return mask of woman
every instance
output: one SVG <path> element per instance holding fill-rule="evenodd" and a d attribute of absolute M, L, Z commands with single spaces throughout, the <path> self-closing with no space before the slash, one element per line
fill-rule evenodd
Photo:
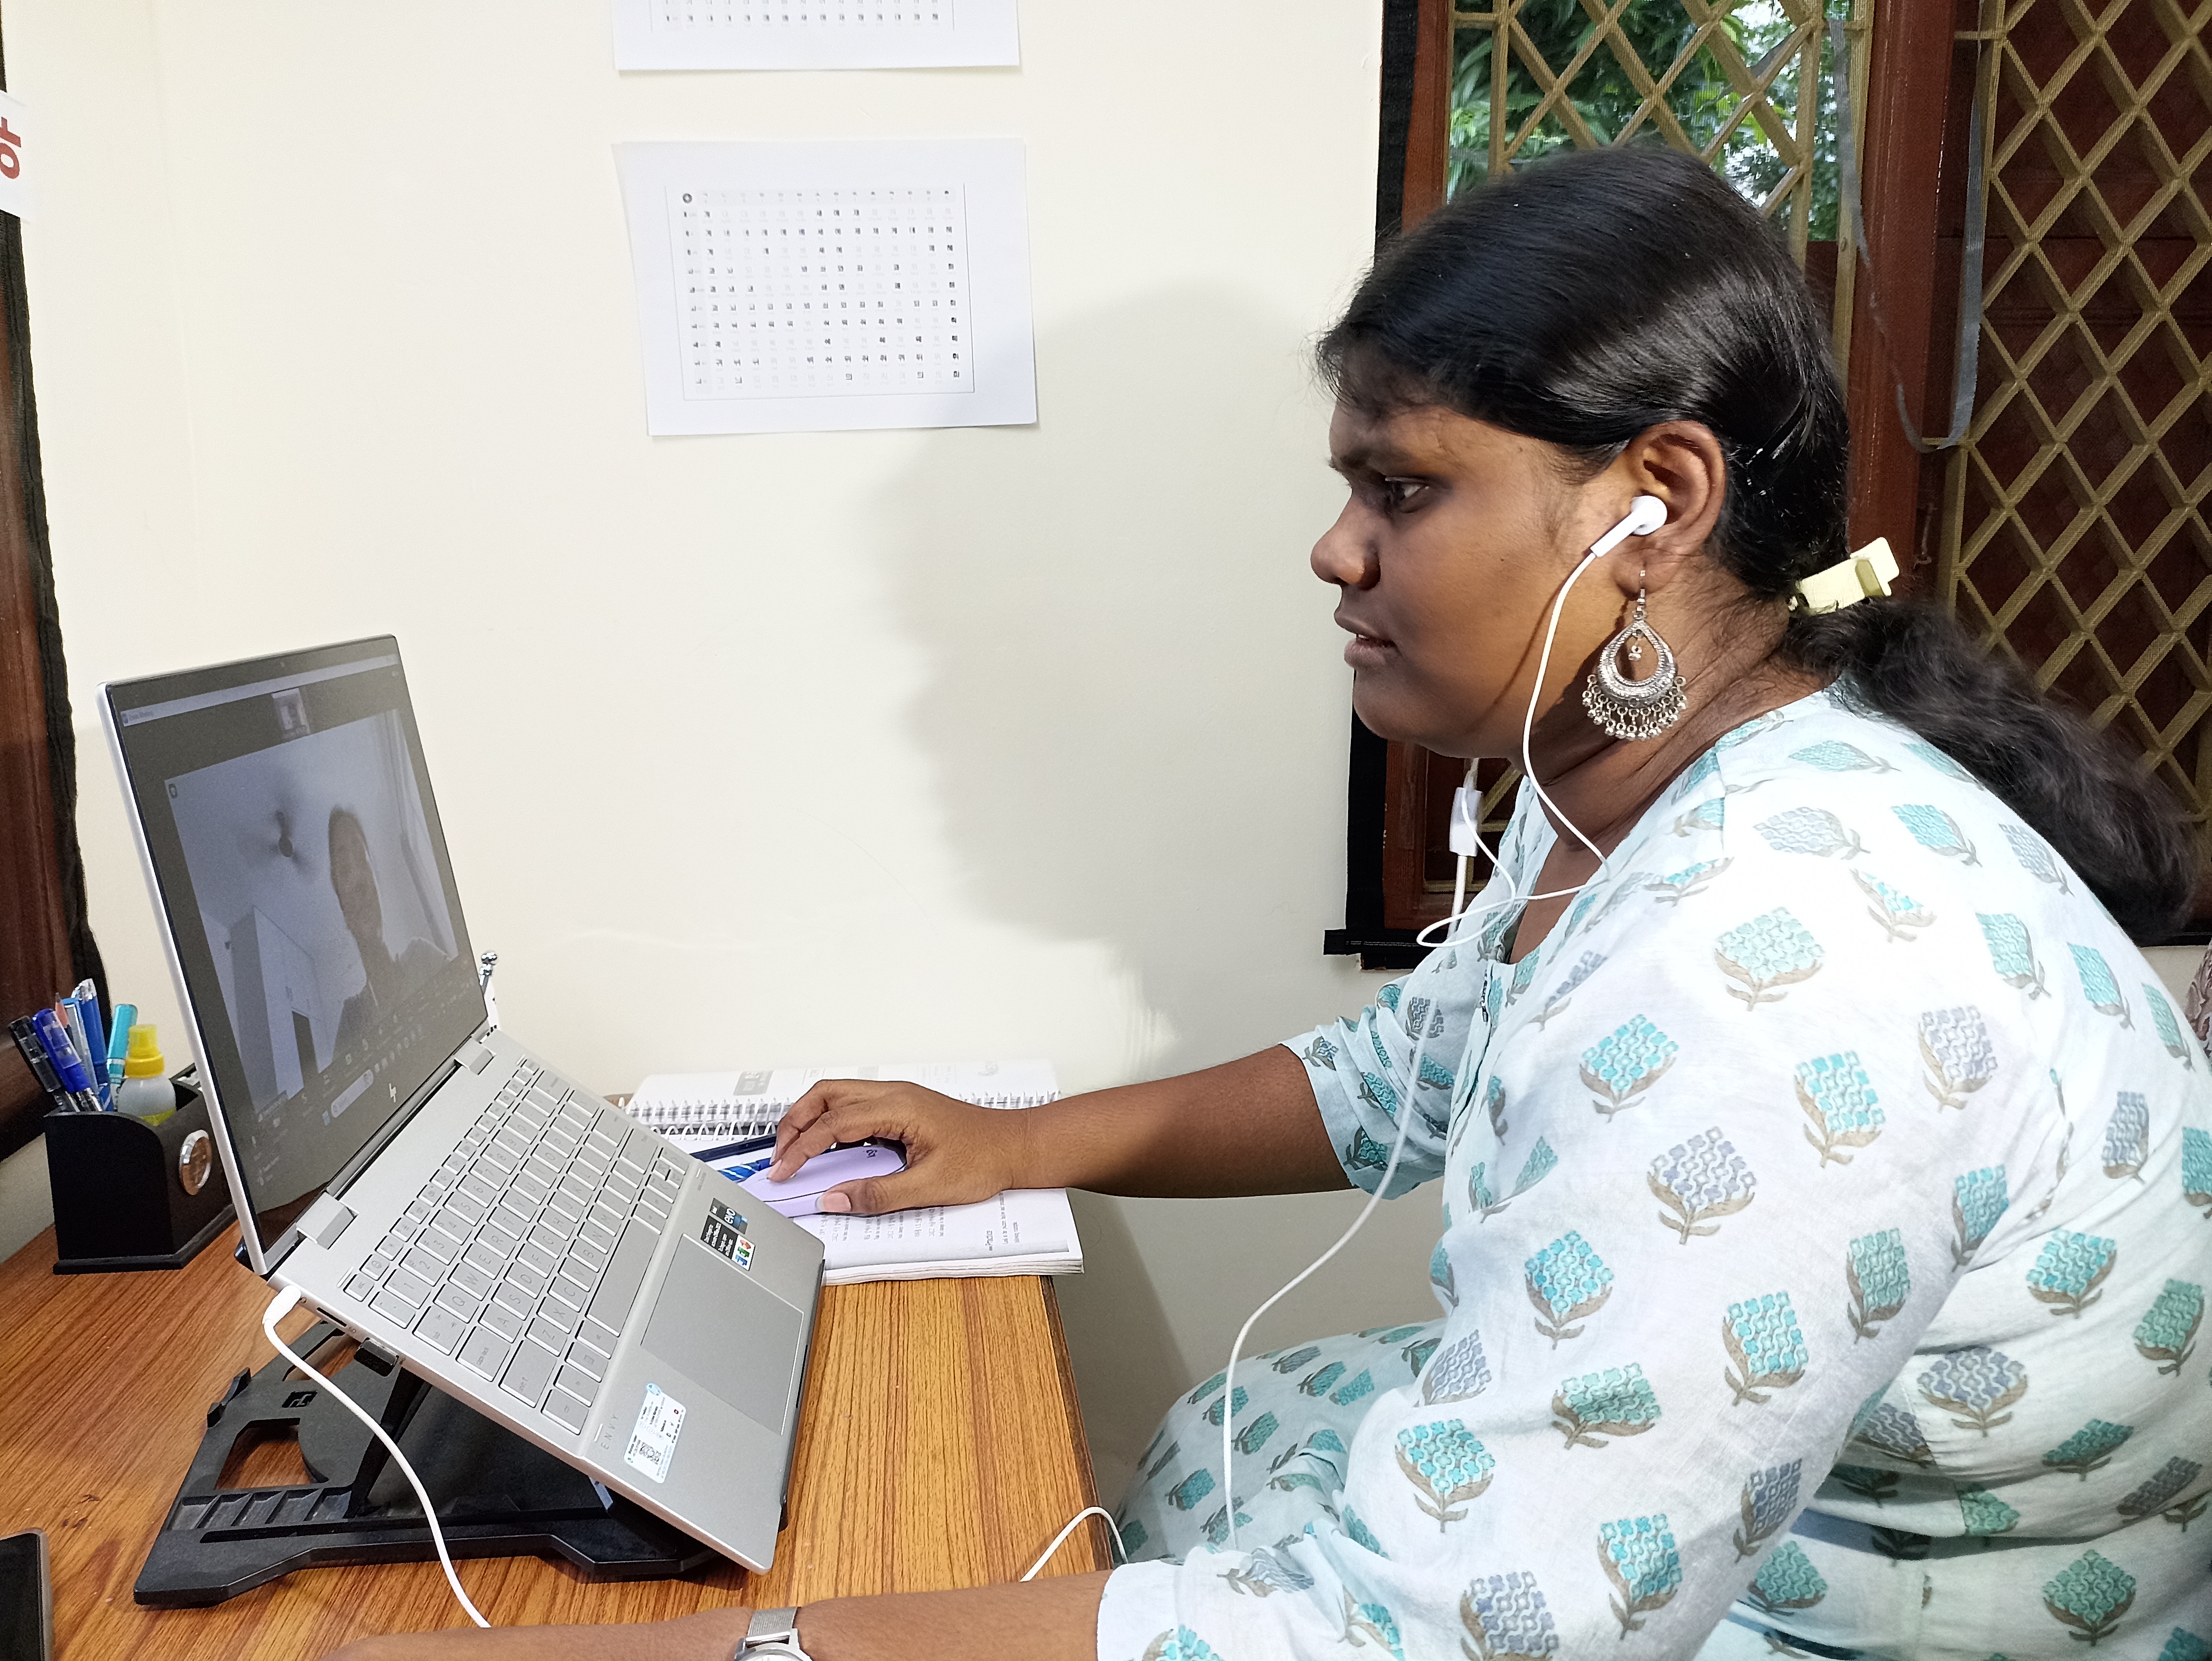
<path fill-rule="evenodd" d="M 1322 348 L 1339 398 L 1330 444 L 1351 496 L 1312 558 L 1340 599 L 1358 713 L 1375 731 L 1465 757 L 1528 756 L 1552 806 L 1525 791 L 1502 850 L 1498 904 L 1361 1015 L 1230 1066 L 1014 1115 L 973 1110 L 908 1086 L 824 1084 L 786 1121 L 779 1175 L 837 1139 L 901 1137 L 912 1167 L 844 1196 L 866 1212 L 1043 1184 L 1182 1196 L 1441 1181 L 1443 1232 L 1430 1266 L 1443 1317 L 1251 1359 L 1176 1403 L 1120 1516 L 1133 1561 L 1110 1576 L 811 1606 L 798 1629 L 816 1658 L 984 1653 L 1125 1661 L 1376 1653 L 1422 1657 L 2069 1654 L 2078 1640 L 2123 1656 L 2198 1661 L 2212 1651 L 2205 1539 L 2212 1397 L 2197 1337 L 2212 1265 L 2212 1074 L 2131 943 L 2172 925 L 2193 865 L 2173 811 L 2133 767 L 1924 610 L 1880 597 L 1821 614 L 1803 601 L 1844 578 L 1845 423 L 1819 313 L 1767 228 L 1707 169 L 1664 151 L 1626 149 L 1548 161 L 1454 204 L 1385 253 Z M 531 1653 L 727 1655 L 744 1621 L 727 1611 L 628 1634 L 526 1634 Z M 1586 557 L 1648 496 L 1664 520 Z"/>

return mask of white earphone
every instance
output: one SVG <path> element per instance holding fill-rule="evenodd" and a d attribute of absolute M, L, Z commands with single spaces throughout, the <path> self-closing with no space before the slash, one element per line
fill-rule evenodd
<path fill-rule="evenodd" d="M 1647 535 L 1664 526 L 1668 516 L 1665 504 L 1660 498 L 1649 495 L 1639 495 L 1632 499 L 1628 514 L 1590 547 L 1589 557 L 1596 558 L 1610 552 L 1630 536 Z"/>
<path fill-rule="evenodd" d="M 1497 855 L 1481 841 L 1478 797 L 1470 782 L 1455 794 L 1449 844 L 1457 859 L 1453 912 L 1416 935 L 1418 944 L 1437 945 L 1455 939 L 1458 926 L 1471 916 L 1516 904 L 1564 897 L 1595 880 L 1598 872 L 1574 888 L 1521 897 Z M 1540 700 L 1561 611 L 1569 591 L 1590 566 L 1633 536 L 1648 535 L 1662 527 L 1668 518 L 1664 502 L 1654 496 L 1640 495 L 1632 499 L 1628 513 L 1597 540 L 1566 578 L 1552 603 L 1541 655 L 1523 723 L 1521 758 L 1522 776 L 1540 802 L 1597 857 L 1601 873 L 1606 855 L 1556 807 L 1534 776 L 1529 751 L 1534 717 Z M 1236 1548 L 1237 1500 L 1233 1492 L 1235 1376 L 1238 1356 L 1255 1323 L 1273 1305 L 1333 1258 L 1359 1232 L 1387 1192 L 1398 1167 L 1413 1115 L 1412 1102 L 1400 1104 L 1397 1133 L 1384 1169 L 1366 1204 L 1341 1237 L 1322 1255 L 1253 1311 L 1242 1326 L 1231 1348 L 1220 1397 L 1223 1467 L 1221 1488 L 1225 1499 L 1228 1546 Z M 1508 891 L 1504 897 L 1476 907 L 1464 905 L 1469 855 L 1485 854 Z M 1431 1027 L 1426 1021 L 1416 1035 L 1407 1075 L 1418 1081 Z M 1447 931 L 1443 941 L 1430 940 L 1437 929 Z"/>
<path fill-rule="evenodd" d="M 1613 551 L 1631 537 L 1647 535 L 1664 526 L 1667 517 L 1666 505 L 1655 496 L 1640 495 L 1632 499 L 1628 513 L 1595 543 L 1563 584 L 1553 601 L 1531 698 L 1524 716 L 1522 752 L 1522 774 L 1539 799 L 1602 862 L 1604 856 L 1582 831 L 1561 813 L 1535 778 L 1529 751 L 1534 715 L 1540 701 L 1561 610 L 1567 593 L 1592 563 Z M 1480 798 L 1470 779 L 1455 793 L 1448 845 L 1456 857 L 1453 907 L 1447 917 L 1422 929 L 1415 939 L 1421 945 L 1436 944 L 1428 938 L 1435 930 L 1449 928 L 1462 917 L 1469 859 L 1478 854 L 1492 858 L 1494 871 L 1499 863 L 1480 836 Z M 1485 911 L 1516 902 L 1521 897 L 1510 891 L 1505 900 L 1480 908 Z M 1529 895 L 1528 899 L 1555 897 L 1559 895 Z"/>

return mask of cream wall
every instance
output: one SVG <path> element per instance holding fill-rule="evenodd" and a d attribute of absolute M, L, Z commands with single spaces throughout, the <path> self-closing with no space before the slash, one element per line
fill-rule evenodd
<path fill-rule="evenodd" d="M 9 84 L 34 111 L 47 176 L 25 240 L 57 578 L 86 764 L 81 823 L 96 928 L 117 989 L 183 1038 L 92 709 L 100 679 L 390 629 L 400 636 L 476 939 L 499 950 L 504 1018 L 586 1081 L 613 1092 L 649 1071 L 753 1062 L 1048 1054 L 1078 1088 L 1225 1060 L 1366 1001 L 1377 978 L 1318 955 L 1321 932 L 1340 921 L 1347 673 L 1305 550 L 1335 508 L 1306 350 L 1370 246 L 1379 15 L 1375 0 L 1129 0 L 1108 9 L 1027 0 L 1019 71 L 618 76 L 611 67 L 607 1 L 9 0 Z M 1007 133 L 1027 140 L 1041 420 L 1031 429 L 648 440 L 629 259 L 610 146 L 623 140 Z M 1091 1274 L 1063 1283 L 1064 1308 L 1104 1488 L 1116 1489 L 1168 1394 L 1216 1367 L 1241 1316 L 1334 1237 L 1353 1200 L 1343 1196 L 1215 1205 L 1084 1202 Z M 1434 1311 L 1424 1280 L 1434 1213 L 1425 1199 L 1388 1209 L 1349 1256 L 1269 1321 L 1262 1342 Z M 0 1169 L 0 1233 L 40 1226 L 34 1153 Z"/>

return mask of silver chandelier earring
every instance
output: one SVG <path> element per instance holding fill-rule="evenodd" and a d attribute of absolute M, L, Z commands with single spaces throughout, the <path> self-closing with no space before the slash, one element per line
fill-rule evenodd
<path fill-rule="evenodd" d="M 1607 643 L 1583 688 L 1583 703 L 1592 722 L 1613 739 L 1636 740 L 1652 739 L 1680 719 L 1686 707 L 1685 681 L 1670 647 L 1646 621 L 1645 593 L 1639 588 L 1634 616 L 1628 624 Z M 1632 680 L 1621 669 L 1620 660 L 1624 653 L 1631 663 L 1641 661 L 1647 640 L 1656 653 L 1657 662 L 1650 676 Z"/>

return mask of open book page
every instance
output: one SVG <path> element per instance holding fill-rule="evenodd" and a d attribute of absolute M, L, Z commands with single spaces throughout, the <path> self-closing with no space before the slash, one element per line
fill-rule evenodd
<path fill-rule="evenodd" d="M 865 1271 L 906 1269 L 920 1275 L 1049 1274 L 1080 1269 L 1081 1259 L 1073 1219 L 1063 1189 L 1008 1190 L 980 1203 L 957 1207 L 929 1207 L 869 1217 L 813 1215 L 793 1220 L 824 1242 L 826 1277 L 831 1282 L 908 1276 Z"/>

